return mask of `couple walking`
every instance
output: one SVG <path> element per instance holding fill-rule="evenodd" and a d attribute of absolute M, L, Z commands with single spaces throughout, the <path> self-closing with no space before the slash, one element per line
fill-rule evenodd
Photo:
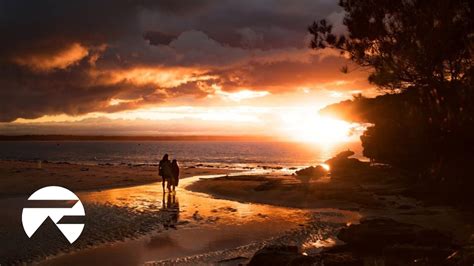
<path fill-rule="evenodd" d="M 162 178 L 162 182 L 163 192 L 165 192 L 165 182 L 167 182 L 167 185 L 168 191 L 172 191 L 171 190 L 175 191 L 175 187 L 178 185 L 179 181 L 179 167 L 176 159 L 175 159 L 171 162 L 168 157 L 168 154 L 165 154 L 162 159 L 159 163 L 159 168 L 158 172 L 159 174 Z"/>

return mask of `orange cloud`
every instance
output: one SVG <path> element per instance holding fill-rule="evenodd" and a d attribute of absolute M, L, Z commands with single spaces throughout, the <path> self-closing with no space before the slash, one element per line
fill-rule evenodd
<path fill-rule="evenodd" d="M 78 43 L 74 43 L 67 47 L 54 54 L 34 54 L 24 55 L 13 58 L 14 62 L 19 65 L 26 66 L 36 71 L 49 71 L 55 69 L 64 69 L 70 66 L 79 61 L 85 57 L 89 54 L 88 49 Z"/>
<path fill-rule="evenodd" d="M 172 88 L 190 82 L 208 80 L 216 78 L 216 76 L 207 75 L 205 70 L 197 68 L 173 67 L 138 67 L 133 69 L 121 70 L 111 70 L 109 74 L 110 78 L 109 83 L 116 83 L 126 81 L 136 85 L 153 84 L 163 88 Z"/>

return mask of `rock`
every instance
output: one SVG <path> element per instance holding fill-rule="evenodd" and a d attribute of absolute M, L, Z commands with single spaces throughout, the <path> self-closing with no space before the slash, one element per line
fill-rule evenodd
<path fill-rule="evenodd" d="M 310 265 L 339 266 L 360 266 L 364 265 L 362 259 L 356 257 L 350 252 L 322 253 L 312 256 L 301 254 L 296 246 L 279 246 L 274 245 L 270 246 L 267 246 L 255 253 L 248 265 Z"/>
<path fill-rule="evenodd" d="M 231 258 L 221 260 L 217 262 L 219 266 L 220 265 L 224 265 L 228 264 L 235 265 L 237 263 L 242 262 L 242 263 L 247 261 L 249 259 L 247 258 L 242 256 L 239 256 Z"/>
<path fill-rule="evenodd" d="M 429 229 L 413 224 L 401 223 L 391 219 L 385 218 L 374 218 L 362 220 L 360 224 L 355 224 L 342 229 L 338 234 L 338 238 L 346 243 L 346 245 L 335 247 L 324 252 L 335 254 L 343 252 L 350 252 L 354 254 L 359 258 L 382 258 L 386 265 L 404 265 L 409 263 L 418 262 L 424 265 L 439 265 L 447 261 L 447 259 L 457 248 L 450 237 L 436 230 Z"/>
<path fill-rule="evenodd" d="M 195 212 L 192 217 L 193 217 L 194 220 L 199 221 L 203 220 L 203 217 L 197 212 L 199 211 L 195 211 Z"/>
<path fill-rule="evenodd" d="M 310 256 L 306 256 L 298 252 L 298 247 L 294 246 L 284 246 L 270 245 L 272 246 L 267 246 L 256 252 L 248 264 L 249 266 L 256 265 L 313 265 L 317 262 L 317 258 Z"/>
<path fill-rule="evenodd" d="M 320 165 L 319 165 L 315 167 L 312 166 L 296 171 L 296 175 L 300 176 L 304 176 L 308 177 L 317 178 L 324 176 L 327 174 L 327 170 L 325 169 Z"/>
<path fill-rule="evenodd" d="M 329 266 L 360 266 L 364 265 L 364 261 L 360 258 L 357 258 L 353 253 L 349 252 L 327 253 L 323 252 L 323 253 L 317 255 L 320 259 L 320 265 Z"/>
<path fill-rule="evenodd" d="M 451 238 L 438 231 L 424 228 L 420 226 L 411 224 L 401 223 L 391 219 L 385 218 L 376 218 L 370 219 L 362 220 L 360 224 L 354 224 L 341 230 L 338 235 L 338 238 L 350 245 L 357 247 L 357 249 L 382 249 L 388 246 L 397 244 L 401 245 L 430 246 L 434 246 L 445 247 L 452 242 Z"/>
<path fill-rule="evenodd" d="M 341 152 L 334 157 L 324 162 L 329 165 L 331 170 L 331 173 L 352 171 L 357 170 L 359 170 L 365 166 L 366 166 L 366 163 L 364 163 L 354 158 L 347 158 L 356 154 L 352 151 L 349 150 Z"/>

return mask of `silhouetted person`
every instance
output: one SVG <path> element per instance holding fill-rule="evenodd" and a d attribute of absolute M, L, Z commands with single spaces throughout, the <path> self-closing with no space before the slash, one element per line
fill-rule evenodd
<path fill-rule="evenodd" d="M 173 191 L 174 191 L 176 186 L 178 186 L 179 180 L 179 166 L 176 159 L 173 159 L 172 164 L 171 162 L 172 177 L 173 175 L 172 181 Z"/>
<path fill-rule="evenodd" d="M 168 158 L 168 154 L 165 154 L 162 159 L 159 163 L 159 174 L 162 178 L 162 182 L 163 192 L 165 192 L 165 182 L 168 182 L 168 190 L 170 190 L 170 183 L 173 176 L 171 168 L 171 163 Z"/>

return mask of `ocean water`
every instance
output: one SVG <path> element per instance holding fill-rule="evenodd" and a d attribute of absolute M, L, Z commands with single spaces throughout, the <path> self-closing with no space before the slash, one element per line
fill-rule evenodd
<path fill-rule="evenodd" d="M 276 166 L 286 167 L 311 165 L 323 162 L 341 151 L 350 149 L 356 153 L 355 158 L 362 158 L 362 149 L 359 142 L 345 143 L 329 146 L 324 146 L 313 143 L 273 142 L 211 141 L 0 141 L 0 159 L 17 160 L 45 160 L 55 162 L 64 162 L 88 164 L 96 164 L 105 163 L 118 164 L 123 163 L 130 164 L 156 164 L 166 152 L 171 158 L 175 158 L 183 165 L 194 165 L 198 164 L 235 167 Z"/>

